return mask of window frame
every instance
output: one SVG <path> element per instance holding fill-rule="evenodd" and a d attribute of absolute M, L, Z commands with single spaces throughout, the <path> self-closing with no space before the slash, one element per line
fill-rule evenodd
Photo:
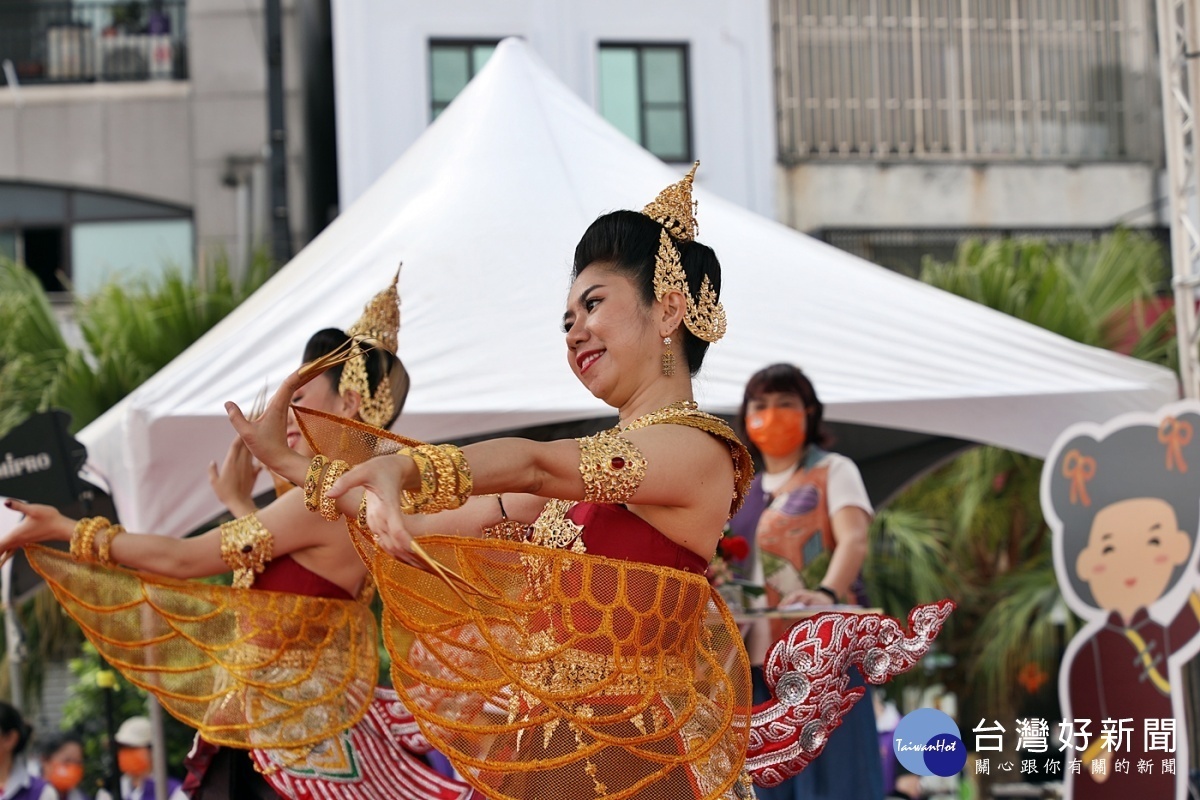
<path fill-rule="evenodd" d="M 73 282 L 75 270 L 72 233 L 77 224 L 163 221 L 168 220 L 185 220 L 192 224 L 192 248 L 194 254 L 197 240 L 195 215 L 192 208 L 172 202 L 104 188 L 71 184 L 46 183 L 21 179 L 0 179 L 0 189 L 25 189 L 44 190 L 60 194 L 63 199 L 62 213 L 53 217 L 40 218 L 0 217 L 0 231 L 15 233 L 17 243 L 17 260 L 24 263 L 24 232 L 31 229 L 58 229 L 62 262 L 56 271 Z M 83 194 L 152 206 L 160 213 L 150 214 L 78 214 L 76 207 L 78 197 Z M 62 290 L 44 287 L 52 299 L 71 296 L 71 290 L 65 286 Z"/>
<path fill-rule="evenodd" d="M 433 63 L 434 49 L 438 47 L 459 47 L 465 49 L 468 57 L 468 83 L 477 75 L 480 68 L 475 63 L 475 47 L 486 46 L 497 47 L 505 37 L 492 38 L 488 37 L 465 38 L 461 37 L 430 37 L 427 41 L 428 95 L 429 123 L 433 122 L 441 112 L 453 102 L 453 98 L 449 101 L 442 103 L 434 99 L 434 74 Z"/>
<path fill-rule="evenodd" d="M 693 94 L 691 84 L 691 44 L 688 40 L 656 41 L 640 40 L 626 41 L 605 39 L 597 42 L 597 89 L 601 78 L 599 67 L 600 52 L 607 48 L 618 49 L 631 49 L 635 50 L 637 69 L 637 98 L 640 132 L 639 145 L 659 158 L 673 164 L 689 164 L 694 161 L 695 150 L 693 116 Z M 685 151 L 682 158 L 668 160 L 651 150 L 647 144 L 648 130 L 646 112 L 649 107 L 667 108 L 663 103 L 648 103 L 645 99 L 645 53 L 646 49 L 677 49 L 682 55 L 682 105 L 685 127 Z"/>

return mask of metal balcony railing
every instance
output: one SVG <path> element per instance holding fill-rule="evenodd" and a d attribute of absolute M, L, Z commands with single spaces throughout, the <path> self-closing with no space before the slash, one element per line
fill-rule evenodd
<path fill-rule="evenodd" d="M 0 62 L 11 62 L 13 72 L 20 84 L 71 83 L 99 81 L 181 80 L 187 78 L 186 0 L 137 0 L 118 2 L 83 0 L 76 2 L 40 2 L 30 0 L 26 2 L 0 2 Z M 8 83 L 7 74 L 0 74 L 0 83 Z"/>
<path fill-rule="evenodd" d="M 779 155 L 785 165 L 809 159 L 1110 161 L 1115 160 L 1156 160 L 1161 147 L 1150 4 L 1135 0 L 772 0 Z"/>

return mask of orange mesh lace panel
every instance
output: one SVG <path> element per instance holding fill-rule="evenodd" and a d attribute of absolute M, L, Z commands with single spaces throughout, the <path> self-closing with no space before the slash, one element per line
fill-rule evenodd
<path fill-rule="evenodd" d="M 132 683 L 154 694 L 169 712 L 213 743 L 242 748 L 300 747 L 333 736 L 357 723 L 374 695 L 378 666 L 375 622 L 368 608 L 356 602 L 218 586 L 78 563 L 61 551 L 31 545 L 24 549 L 30 562 L 103 657 Z"/>
<path fill-rule="evenodd" d="M 705 579 L 682 571 L 508 542 L 436 536 L 420 540 L 429 556 L 464 579 L 453 584 L 378 552 L 369 538 L 354 529 L 355 542 L 372 567 L 385 606 L 384 639 L 393 660 L 393 681 L 433 745 L 448 756 L 468 781 L 493 798 L 714 798 L 726 796 L 741 769 L 747 745 L 750 698 L 749 666 L 740 635 L 723 603 L 716 602 Z"/>
<path fill-rule="evenodd" d="M 322 454 L 331 459 L 340 459 L 354 466 L 376 456 L 395 453 L 405 446 L 417 446 L 424 443 L 358 421 L 316 410 L 292 406 L 292 410 L 295 415 L 302 434 L 313 452 Z"/>

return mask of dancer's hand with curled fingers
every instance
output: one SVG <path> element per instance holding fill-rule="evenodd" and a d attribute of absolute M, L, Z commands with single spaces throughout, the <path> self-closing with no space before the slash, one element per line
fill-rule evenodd
<path fill-rule="evenodd" d="M 27 503 L 13 499 L 6 499 L 3 504 L 8 508 L 24 515 L 24 519 L 15 527 L 0 537 L 0 553 L 7 554 L 27 545 L 49 542 L 69 542 L 77 521 L 64 516 L 52 506 Z"/>
<path fill-rule="evenodd" d="M 309 462 L 307 458 L 288 447 L 286 436 L 287 422 L 292 399 L 298 389 L 318 373 L 305 375 L 299 369 L 286 378 L 267 404 L 262 414 L 254 419 L 248 419 L 234 402 L 224 404 L 231 423 L 248 450 L 263 465 L 282 477 L 297 485 L 302 484 Z"/>
<path fill-rule="evenodd" d="M 257 462 L 241 438 L 235 438 L 231 443 L 223 463 L 219 468 L 216 462 L 211 462 L 208 469 L 210 484 L 219 501 L 237 518 L 254 512 L 256 508 L 253 497 L 253 489 L 262 468 Z"/>
<path fill-rule="evenodd" d="M 417 566 L 423 564 L 412 550 L 413 538 L 406 527 L 401 509 L 401 494 L 407 482 L 416 476 L 416 468 L 411 458 L 400 455 L 388 455 L 373 458 L 352 468 L 338 478 L 326 494 L 333 498 L 339 498 L 356 489 L 367 491 L 367 519 L 368 527 L 384 551 L 405 562 Z"/>

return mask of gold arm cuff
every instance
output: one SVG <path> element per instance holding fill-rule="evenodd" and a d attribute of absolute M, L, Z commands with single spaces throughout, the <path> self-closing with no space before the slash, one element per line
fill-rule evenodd
<path fill-rule="evenodd" d="M 337 521 L 341 515 L 337 508 L 335 499 L 328 497 L 328 493 L 334 482 L 349 469 L 349 464 L 341 460 L 333 460 L 325 471 L 320 493 L 319 506 L 319 513 L 327 521 Z"/>
<path fill-rule="evenodd" d="M 594 503 L 623 503 L 632 498 L 645 476 L 647 465 L 646 459 L 634 443 L 619 434 L 602 433 L 593 436 L 577 438 L 580 448 L 580 459 L 579 470 L 585 486 L 584 501 Z"/>
<path fill-rule="evenodd" d="M 318 454 L 311 461 L 304 480 L 304 504 L 307 510 L 314 512 L 318 511 L 319 499 L 318 490 L 321 484 L 320 478 L 322 472 L 329 462 L 326 456 Z"/>
<path fill-rule="evenodd" d="M 249 588 L 253 585 L 256 573 L 263 572 L 267 563 L 272 559 L 273 538 L 269 531 L 261 524 L 255 513 L 221 524 L 221 557 L 234 573 L 233 587 L 238 588 Z"/>

